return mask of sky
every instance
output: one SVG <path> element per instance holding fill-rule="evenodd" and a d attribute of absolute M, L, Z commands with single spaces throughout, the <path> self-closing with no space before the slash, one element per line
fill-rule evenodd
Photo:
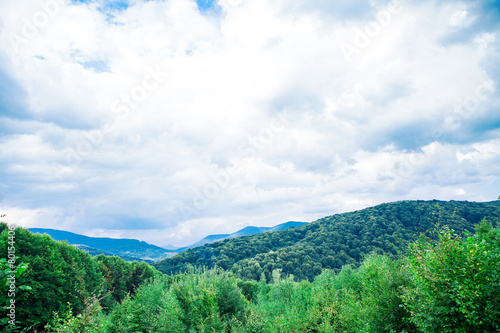
<path fill-rule="evenodd" d="M 385 202 L 423 199 L 493 201 L 500 195 L 500 5 L 495 0 L 462 1 L 440 0 L 405 1 L 275 0 L 26 0 L 20 1 L 0 0 L 0 214 L 7 214 L 2 220 L 19 226 L 60 229 L 96 237 L 136 238 L 158 245 L 188 245 L 210 234 L 231 233 L 247 226 L 273 226 L 290 220 L 309 222 L 328 215 L 361 209 Z"/>

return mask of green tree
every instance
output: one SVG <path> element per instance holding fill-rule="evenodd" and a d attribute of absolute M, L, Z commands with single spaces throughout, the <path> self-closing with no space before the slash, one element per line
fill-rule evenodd
<path fill-rule="evenodd" d="M 16 295 L 22 290 L 31 290 L 31 287 L 17 284 L 24 271 L 28 268 L 27 264 L 15 262 L 20 258 L 15 255 L 15 228 L 9 227 L 5 223 L 1 223 L 0 228 L 0 232 L 6 230 L 8 233 L 8 240 L 0 240 L 0 244 L 7 244 L 7 256 L 0 259 L 0 327 L 4 327 L 3 331 L 16 330 L 19 322 L 16 318 L 15 314 L 16 308 Z M 0 218 L 2 218 L 6 215 L 1 215 Z"/>
<path fill-rule="evenodd" d="M 110 321 L 109 328 L 109 333 L 131 333 L 142 332 L 146 333 L 173 332 L 185 332 L 187 327 L 181 322 L 182 310 L 171 288 L 172 278 L 167 276 L 156 276 L 147 282 L 140 285 L 136 290 L 134 297 L 126 296 L 122 303 L 117 306 L 109 316 Z"/>
<path fill-rule="evenodd" d="M 101 254 L 91 259 L 98 265 L 104 281 L 105 287 L 109 294 L 100 302 L 106 312 L 111 311 L 115 306 L 123 301 L 127 295 L 133 296 L 139 285 L 160 273 L 151 266 L 144 262 L 127 262 L 117 256 L 106 256 Z"/>
<path fill-rule="evenodd" d="M 444 228 L 437 232 L 437 240 L 423 236 L 410 247 L 411 253 L 409 263 L 414 275 L 414 287 L 408 288 L 404 296 L 404 301 L 412 316 L 412 321 L 422 330 L 426 332 L 496 332 L 500 330 L 500 230 L 492 228 L 491 224 L 484 221 L 477 228 L 477 232 L 474 236 L 466 232 L 465 240 L 454 233 L 452 229 Z"/>
<path fill-rule="evenodd" d="M 417 328 L 409 321 L 410 313 L 403 305 L 402 293 L 404 288 L 409 288 L 411 285 L 411 273 L 407 266 L 406 259 L 397 260 L 393 260 L 386 256 L 373 254 L 365 258 L 358 272 L 361 278 L 362 289 L 360 293 L 362 308 L 362 318 L 366 322 L 370 332 L 414 332 Z"/>
<path fill-rule="evenodd" d="M 221 331 L 227 322 L 242 323 L 245 319 L 245 307 L 248 301 L 245 298 L 238 287 L 236 279 L 230 272 L 225 272 L 219 268 L 206 271 L 191 269 L 189 273 L 182 276 L 172 284 L 172 290 L 182 310 L 181 320 L 188 330 L 203 331 Z"/>
<path fill-rule="evenodd" d="M 42 327 L 53 320 L 54 313 L 67 313 L 70 308 L 77 314 L 81 313 L 85 307 L 85 301 L 94 291 L 99 290 L 102 280 L 102 276 L 98 268 L 87 253 L 71 246 L 64 242 L 56 242 L 47 235 L 34 234 L 23 228 L 15 228 L 15 252 L 22 262 L 29 264 L 29 268 L 15 280 L 17 285 L 29 285 L 31 289 L 16 295 L 16 320 L 19 320 L 22 328 L 32 327 Z M 0 245 L 0 257 L 5 257 L 8 252 L 9 229 L 4 228 L 0 236 L 3 241 Z"/>

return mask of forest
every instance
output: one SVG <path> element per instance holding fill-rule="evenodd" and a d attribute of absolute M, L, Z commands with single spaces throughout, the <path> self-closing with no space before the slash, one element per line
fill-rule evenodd
<path fill-rule="evenodd" d="M 194 260 L 176 261 L 178 272 L 162 273 L 158 262 L 154 267 L 142 262 L 127 262 L 117 257 L 95 256 L 45 235 L 34 234 L 23 228 L 12 229 L 4 223 L 0 224 L 0 279 L 2 312 L 0 322 L 4 332 L 302 332 L 500 332 L 500 230 L 497 226 L 500 219 L 498 202 L 486 203 L 418 201 L 408 201 L 381 205 L 356 212 L 331 216 L 294 229 L 228 240 L 201 247 L 203 256 L 195 260 L 196 249 L 186 251 Z M 15 321 L 9 317 L 11 300 L 15 300 Z M 15 266 L 9 254 L 14 243 L 16 252 Z M 252 263 L 266 269 L 244 270 Z M 305 264 L 322 264 L 309 270 Z M 11 277 L 15 277 L 15 286 L 13 290 Z M 229 260 L 225 267 L 219 263 Z"/>
<path fill-rule="evenodd" d="M 217 267 L 232 271 L 240 278 L 258 280 L 264 272 L 267 282 L 271 280 L 273 271 L 280 268 L 285 275 L 293 274 L 298 281 L 306 279 L 311 282 L 325 269 L 331 269 L 338 273 L 344 265 L 359 266 L 363 257 L 373 252 L 385 254 L 394 259 L 400 254 L 405 252 L 411 242 L 415 241 L 420 233 L 433 229 L 436 224 L 447 225 L 458 233 L 471 230 L 484 218 L 495 223 L 500 220 L 500 202 L 482 203 L 459 201 L 434 201 L 403 201 L 383 204 L 357 211 L 329 216 L 299 227 L 280 231 L 230 239 L 206 245 L 183 252 L 173 257 L 158 262 L 152 265 L 164 274 L 175 274 L 185 272 L 190 265 L 210 268 Z"/>

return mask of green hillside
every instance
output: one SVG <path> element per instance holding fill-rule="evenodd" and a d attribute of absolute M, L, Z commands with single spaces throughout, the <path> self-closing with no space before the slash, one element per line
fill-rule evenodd
<path fill-rule="evenodd" d="M 282 269 L 283 274 L 292 274 L 299 280 L 305 279 L 312 280 L 325 269 L 340 270 L 343 265 L 350 264 L 357 266 L 366 255 L 374 251 L 386 254 L 394 258 L 401 252 L 406 252 L 408 244 L 416 239 L 419 233 L 432 229 L 436 224 L 448 226 L 460 234 L 464 231 L 470 231 L 484 218 L 496 225 L 500 219 L 500 202 L 479 203 L 473 202 L 451 201 L 447 202 L 434 200 L 432 201 L 404 201 L 384 204 L 357 211 L 329 216 L 303 226 L 270 233 L 266 233 L 226 240 L 206 245 L 183 252 L 173 257 L 158 262 L 153 265 L 160 271 L 167 274 L 174 274 L 186 271 L 190 265 L 212 268 L 216 266 L 233 271 L 238 276 L 244 279 L 258 280 L 264 272 L 268 282 L 271 278 L 273 269 Z"/>
<path fill-rule="evenodd" d="M 71 245 L 75 247 L 86 252 L 91 256 L 94 257 L 100 255 L 108 256 L 112 257 L 113 256 L 117 256 L 116 254 L 106 251 L 99 249 L 93 248 L 86 245 L 78 244 L 73 244 Z M 137 258 L 132 256 L 120 255 L 119 257 L 126 261 L 143 261 L 147 263 L 151 263 L 155 261 L 150 260 Z"/>
<path fill-rule="evenodd" d="M 88 251 L 90 255 L 107 254 L 117 255 L 127 261 L 142 260 L 148 262 L 152 262 L 173 256 L 175 253 L 166 249 L 134 239 L 99 238 L 81 235 L 66 231 L 52 229 L 38 228 L 30 228 L 30 232 L 41 234 L 47 234 L 55 240 L 60 241 L 67 241 L 69 244 L 81 246 L 81 248 Z"/>

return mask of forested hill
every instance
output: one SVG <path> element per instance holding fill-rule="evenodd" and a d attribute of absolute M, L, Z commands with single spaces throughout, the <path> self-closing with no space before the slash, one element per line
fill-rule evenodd
<path fill-rule="evenodd" d="M 52 229 L 38 228 L 29 228 L 30 232 L 50 235 L 54 240 L 61 241 L 66 241 L 70 244 L 75 245 L 87 251 L 92 255 L 103 254 L 109 254 L 116 255 L 126 260 L 134 261 L 135 260 L 142 260 L 149 262 L 157 261 L 174 255 L 174 252 L 162 248 L 145 242 L 134 239 L 97 238 L 81 235 L 66 231 Z"/>
<path fill-rule="evenodd" d="M 484 203 L 453 201 L 434 201 L 404 201 L 384 204 L 357 211 L 329 216 L 300 227 L 226 240 L 206 245 L 183 252 L 173 257 L 158 262 L 153 265 L 162 273 L 171 274 L 185 271 L 189 265 L 211 267 L 218 266 L 224 269 L 230 269 L 242 278 L 258 280 L 263 272 L 269 280 L 274 269 L 281 269 L 286 274 L 292 274 L 298 279 L 312 279 L 321 273 L 322 269 L 328 268 L 338 270 L 345 264 L 358 265 L 365 254 L 377 251 L 393 256 L 406 252 L 408 243 L 416 239 L 420 233 L 435 229 L 436 224 L 442 226 L 447 225 L 458 233 L 468 230 L 473 231 L 474 225 L 485 219 L 496 225 L 500 220 L 500 201 Z"/>

